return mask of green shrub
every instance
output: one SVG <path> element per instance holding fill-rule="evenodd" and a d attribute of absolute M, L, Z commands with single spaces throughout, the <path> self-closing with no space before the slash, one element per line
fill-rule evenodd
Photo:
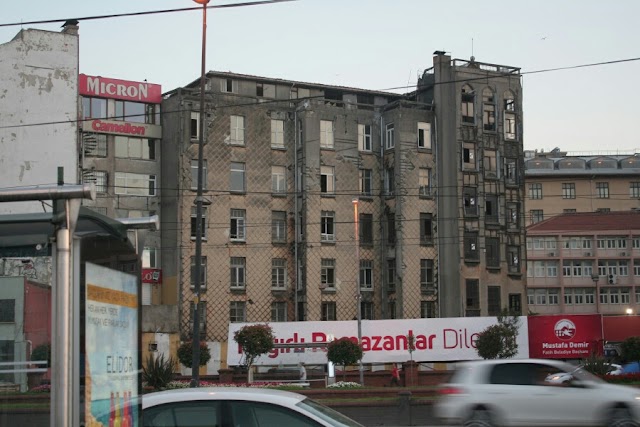
<path fill-rule="evenodd" d="M 186 341 L 181 344 L 177 350 L 177 354 L 179 362 L 185 367 L 190 368 L 193 366 L 193 341 Z M 199 366 L 203 366 L 207 364 L 211 357 L 210 351 L 206 343 L 201 341 L 200 344 L 200 355 Z"/>
<path fill-rule="evenodd" d="M 603 376 L 607 374 L 611 368 L 609 363 L 608 363 L 607 359 L 594 353 L 593 353 L 587 358 L 582 360 L 582 364 L 585 370 L 595 375 L 599 376 Z"/>
<path fill-rule="evenodd" d="M 173 371 L 175 364 L 175 360 L 170 356 L 167 360 L 162 353 L 160 356 L 155 358 L 151 355 L 148 356 L 144 365 L 143 366 L 142 380 L 149 387 L 151 387 L 156 390 L 161 390 L 166 389 L 169 384 L 172 380 L 174 375 Z"/>

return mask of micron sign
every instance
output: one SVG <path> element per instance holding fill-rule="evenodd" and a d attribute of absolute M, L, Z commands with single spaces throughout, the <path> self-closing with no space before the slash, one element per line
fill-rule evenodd
<path fill-rule="evenodd" d="M 160 104 L 162 99 L 161 90 L 160 85 L 143 82 L 137 82 L 106 78 L 98 76 L 90 76 L 83 74 L 79 74 L 79 89 L 80 95 L 117 99 L 130 101 Z"/>

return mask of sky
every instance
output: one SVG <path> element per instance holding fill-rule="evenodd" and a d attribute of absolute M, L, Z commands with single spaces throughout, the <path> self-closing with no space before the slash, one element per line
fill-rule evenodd
<path fill-rule="evenodd" d="M 640 74 L 640 25 L 636 22 L 640 12 L 640 2 L 636 0 L 544 0 L 528 1 L 484 0 L 299 0 L 266 5 L 211 9 L 207 12 L 206 70 L 224 71 L 307 82 L 380 90 L 415 85 L 418 75 L 433 65 L 433 51 L 446 51 L 452 58 L 469 59 L 473 54 L 477 61 L 521 68 L 523 88 L 523 137 L 525 150 L 551 150 L 556 147 L 575 154 L 607 154 L 640 152 L 640 132 L 636 131 L 634 117 L 640 116 L 640 102 L 626 92 Z M 81 21 L 79 25 L 80 41 L 80 73 L 161 84 L 164 93 L 199 78 L 201 63 L 202 11 L 194 10 L 185 12 Z M 106 2 L 79 0 L 29 0 L 3 3 L 0 7 L 0 24 L 195 7 L 199 6 L 191 0 L 113 0 Z M 549 72 L 526 74 L 534 71 L 628 59 L 639 59 L 618 63 Z M 18 26 L 0 27 L 0 44 L 10 41 L 22 28 Z M 59 31 L 61 23 L 27 25 L 23 27 Z M 245 3 L 240 0 L 211 0 L 209 6 Z"/>

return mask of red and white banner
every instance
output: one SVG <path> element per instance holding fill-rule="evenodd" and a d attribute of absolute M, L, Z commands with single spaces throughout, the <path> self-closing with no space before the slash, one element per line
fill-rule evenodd
<path fill-rule="evenodd" d="M 142 283 L 158 284 L 162 284 L 162 270 L 153 268 L 142 268 Z"/>
<path fill-rule="evenodd" d="M 601 355 L 603 343 L 602 315 L 596 314 L 586 314 L 584 315 L 545 315 L 529 317 L 529 349 L 530 357 L 537 358 L 572 359 L 588 357 L 593 351 Z"/>
<path fill-rule="evenodd" d="M 107 78 L 98 76 L 90 76 L 83 74 L 79 74 L 79 91 L 80 95 L 90 96 L 148 103 L 160 104 L 162 100 L 161 85 L 144 82 L 138 82 Z"/>
<path fill-rule="evenodd" d="M 475 348 L 475 341 L 479 333 L 488 327 L 497 323 L 496 317 L 477 317 L 473 318 L 441 318 L 419 319 L 377 320 L 362 320 L 363 363 L 377 363 L 404 362 L 411 359 L 418 361 L 448 361 L 480 359 Z M 314 322 L 279 322 L 269 323 L 273 330 L 278 344 L 314 343 L 325 342 L 344 337 L 348 337 L 357 342 L 357 321 L 316 321 Z M 261 365 L 295 364 L 301 361 L 312 364 L 320 364 L 327 363 L 326 348 L 274 348 L 269 354 L 261 356 L 255 363 Z M 242 356 L 239 347 L 233 338 L 235 332 L 247 324 L 243 323 L 229 323 L 227 365 L 240 365 Z M 529 354 L 529 343 L 527 317 L 520 317 L 517 358 L 526 358 Z M 415 349 L 411 355 L 408 350 L 407 337 L 410 333 L 415 337 Z"/>

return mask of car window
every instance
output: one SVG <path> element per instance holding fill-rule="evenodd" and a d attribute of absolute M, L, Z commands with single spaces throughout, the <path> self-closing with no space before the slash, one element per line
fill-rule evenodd
<path fill-rule="evenodd" d="M 233 427 L 320 427 L 321 425 L 314 420 L 289 408 L 261 402 L 241 401 L 228 401 L 233 419 Z"/>
<path fill-rule="evenodd" d="M 220 418 L 220 402 L 214 401 L 191 401 L 189 402 L 177 402 L 154 406 L 144 410 L 143 415 L 143 427 L 221 427 Z"/>
<path fill-rule="evenodd" d="M 527 385 L 533 385 L 534 383 L 533 371 L 529 363 L 505 363 L 503 364 L 498 364 L 494 365 L 489 378 L 489 384 L 495 384 Z"/>
<path fill-rule="evenodd" d="M 362 425 L 333 409 L 319 403 L 309 398 L 304 399 L 295 405 L 313 414 L 325 421 L 332 426 L 347 427 L 363 427 Z"/>

